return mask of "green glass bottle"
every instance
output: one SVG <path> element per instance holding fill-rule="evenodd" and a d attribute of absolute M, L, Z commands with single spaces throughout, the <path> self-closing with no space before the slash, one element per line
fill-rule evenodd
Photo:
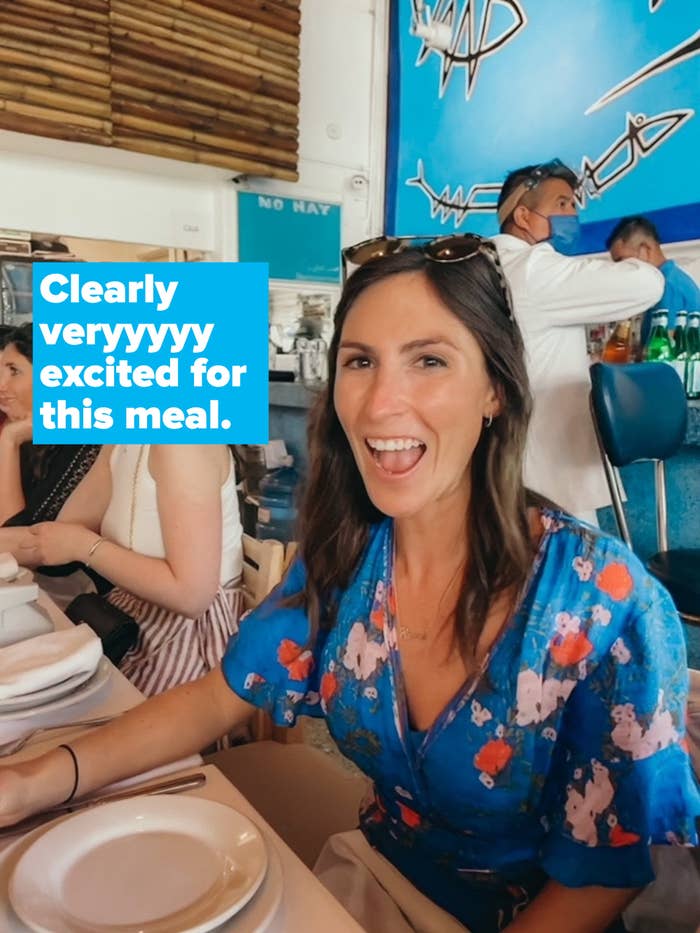
<path fill-rule="evenodd" d="M 682 383 L 686 387 L 686 374 L 688 357 L 687 336 L 686 326 L 687 324 L 687 312 L 682 310 L 677 313 L 673 339 L 673 359 L 672 363 L 677 372 Z"/>
<path fill-rule="evenodd" d="M 689 317 L 689 325 L 687 335 L 687 348 L 688 358 L 686 368 L 686 377 L 685 382 L 686 394 L 689 399 L 700 399 L 700 312 L 690 312 Z"/>
<path fill-rule="evenodd" d="M 670 362 L 673 358 L 673 350 L 669 336 L 667 327 L 668 319 L 668 314 L 667 310 L 660 310 L 655 312 L 652 318 L 652 325 L 644 357 L 646 361 L 663 361 Z"/>

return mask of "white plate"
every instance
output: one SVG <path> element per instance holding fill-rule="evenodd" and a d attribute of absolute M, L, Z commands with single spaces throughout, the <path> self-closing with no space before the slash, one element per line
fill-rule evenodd
<path fill-rule="evenodd" d="M 99 662 L 95 672 L 86 680 L 72 691 L 47 702 L 25 708 L 20 708 L 13 710 L 0 710 L 0 722 L 5 721 L 19 720 L 67 707 L 76 704 L 99 690 L 109 678 L 111 667 L 110 662 L 103 656 Z"/>
<path fill-rule="evenodd" d="M 267 839 L 268 865 L 264 880 L 257 893 L 246 906 L 233 917 L 222 925 L 220 933 L 263 933 L 268 927 L 279 906 L 282 897 L 283 887 L 283 871 L 280 858 L 273 844 Z"/>
<path fill-rule="evenodd" d="M 279 907 L 283 891 L 283 871 L 281 861 L 273 841 L 265 834 L 269 861 L 264 880 L 258 891 L 249 903 L 220 927 L 220 933 L 264 933 L 268 928 Z M 9 881 L 19 860 L 32 844 L 57 824 L 54 822 L 40 827 L 15 841 L 0 851 L 0 932 L 5 933 L 26 933 L 27 927 L 20 921 L 9 902 Z M 71 817 L 62 817 L 62 822 Z"/>
<path fill-rule="evenodd" d="M 44 704 L 52 700 L 57 699 L 71 692 L 92 677 L 96 671 L 96 667 L 95 670 L 82 671 L 60 682 L 32 692 L 0 700 L 0 713 L 31 708 L 35 706 Z"/>
<path fill-rule="evenodd" d="M 29 928 L 40 933 L 205 933 L 221 923 L 249 902 L 264 879 L 267 863 L 266 847 L 259 831 L 247 818 L 223 804 L 197 798 L 158 796 L 145 796 L 102 805 L 80 813 L 48 829 L 19 859 L 9 885 L 9 898 L 16 913 Z"/>

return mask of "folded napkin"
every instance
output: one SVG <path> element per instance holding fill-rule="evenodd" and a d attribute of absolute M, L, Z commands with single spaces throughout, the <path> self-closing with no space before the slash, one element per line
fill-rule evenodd
<path fill-rule="evenodd" d="M 59 683 L 77 674 L 95 671 L 102 654 L 102 642 L 87 624 L 81 624 L 70 628 L 36 636 L 0 649 L 0 701 L 34 692 Z"/>
<path fill-rule="evenodd" d="M 0 581 L 11 581 L 17 576 L 19 569 L 17 562 L 13 555 L 8 552 L 0 552 Z"/>

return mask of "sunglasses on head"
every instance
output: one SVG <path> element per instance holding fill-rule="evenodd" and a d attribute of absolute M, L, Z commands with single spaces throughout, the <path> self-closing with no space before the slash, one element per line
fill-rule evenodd
<path fill-rule="evenodd" d="M 506 303 L 508 317 L 512 319 L 512 306 L 506 281 L 496 248 L 492 241 L 474 234 L 468 233 L 436 237 L 428 236 L 381 236 L 366 240 L 342 250 L 343 282 L 347 279 L 347 263 L 358 266 L 412 249 L 418 249 L 430 260 L 440 263 L 454 263 L 468 260 L 480 255 L 485 256 L 497 272 Z"/>
<path fill-rule="evenodd" d="M 537 166 L 531 171 L 523 182 L 528 190 L 535 188 L 539 183 L 548 178 L 555 177 L 570 176 L 573 172 L 559 159 L 557 158 Z"/>
<path fill-rule="evenodd" d="M 498 219 L 501 226 L 515 209 L 525 193 L 534 189 L 542 182 L 550 178 L 563 178 L 568 181 L 575 174 L 558 158 L 536 166 L 528 173 L 505 200 L 498 210 Z"/>
<path fill-rule="evenodd" d="M 405 251 L 410 248 L 420 248 L 424 255 L 437 262 L 455 262 L 470 258 L 481 251 L 483 244 L 489 242 L 474 234 L 439 236 L 379 236 L 346 248 L 342 251 L 343 259 L 347 262 L 360 266 L 370 261 Z"/>

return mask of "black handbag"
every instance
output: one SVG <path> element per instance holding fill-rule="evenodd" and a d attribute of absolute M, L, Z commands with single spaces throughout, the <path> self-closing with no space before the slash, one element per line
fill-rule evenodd
<path fill-rule="evenodd" d="M 78 595 L 68 606 L 64 612 L 76 625 L 83 622 L 90 626 L 102 641 L 104 653 L 117 667 L 128 651 L 136 645 L 139 635 L 139 625 L 130 615 L 108 602 L 104 597 L 94 593 Z"/>

